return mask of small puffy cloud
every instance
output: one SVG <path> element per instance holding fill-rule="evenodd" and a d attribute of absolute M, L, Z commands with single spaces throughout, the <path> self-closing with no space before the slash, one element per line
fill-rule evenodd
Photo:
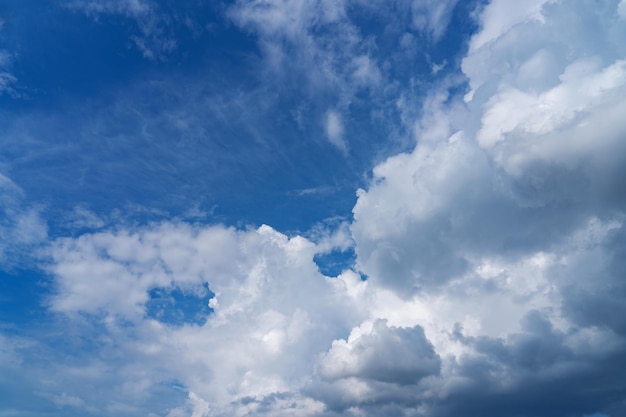
<path fill-rule="evenodd" d="M 325 354 L 320 363 L 318 372 L 323 379 L 334 380 L 348 378 L 352 378 L 400 384 L 414 384 L 420 381 L 424 377 L 438 373 L 440 369 L 440 361 L 432 346 L 427 340 L 421 327 L 417 326 L 410 328 L 389 327 L 385 320 L 377 320 L 373 323 L 366 324 L 354 329 L 347 340 L 336 340 L 329 351 Z"/>
<path fill-rule="evenodd" d="M 345 154 L 348 152 L 348 147 L 346 142 L 344 138 L 344 129 L 342 120 L 340 115 L 335 111 L 330 110 L 326 113 L 325 128 L 327 137 L 330 143 L 341 151 Z"/>

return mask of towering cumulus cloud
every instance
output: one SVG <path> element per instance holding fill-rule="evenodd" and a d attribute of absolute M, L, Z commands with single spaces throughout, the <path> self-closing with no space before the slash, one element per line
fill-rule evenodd
<path fill-rule="evenodd" d="M 6 363 L 24 362 L 22 372 L 43 383 L 31 388 L 63 407 L 94 415 L 225 417 L 238 416 L 577 417 L 626 415 L 626 11 L 625 1 L 492 0 L 474 13 L 478 29 L 470 40 L 458 74 L 441 77 L 424 101 L 423 117 L 412 122 L 416 145 L 408 152 L 392 156 L 376 166 L 368 186 L 358 191 L 350 228 L 319 240 L 286 235 L 269 226 L 245 229 L 166 222 L 139 227 L 119 227 L 56 240 L 50 245 L 47 269 L 53 278 L 54 293 L 47 299 L 47 308 L 64 319 L 77 357 L 58 356 L 46 366 L 21 342 L 14 341 L 0 352 Z M 336 110 L 328 110 L 322 124 L 329 141 L 347 155 L 355 148 L 348 146 L 349 127 L 341 118 L 362 92 L 359 81 L 388 90 L 384 64 L 349 42 L 336 45 L 327 63 L 318 57 L 326 43 L 314 39 L 315 27 L 345 21 L 348 7 L 344 2 L 239 1 L 230 12 L 234 23 L 260 34 L 263 49 L 280 71 L 291 45 L 309 46 L 301 52 L 302 67 L 312 67 L 320 85 L 348 84 Z M 440 40 L 457 2 L 414 1 L 414 26 L 434 42 Z M 323 276 L 313 258 L 353 244 L 355 263 L 336 277 Z M 336 31 L 357 44 L 366 41 L 352 25 Z M 335 63 L 353 53 L 362 70 L 350 71 Z M 450 78 L 464 77 L 467 89 L 450 89 Z M 310 18 L 309 9 L 328 13 Z M 54 371 L 55 380 L 40 377 Z"/>
<path fill-rule="evenodd" d="M 429 398 L 415 403 L 417 415 L 545 415 L 574 416 L 603 411 L 610 415 L 623 415 L 624 374 L 613 366 L 624 361 L 626 287 L 623 270 L 626 142 L 626 65 L 623 39 L 626 29 L 615 2 L 567 2 L 547 1 L 518 3 L 493 0 L 480 14 L 481 29 L 471 40 L 462 67 L 471 89 L 462 102 L 429 110 L 444 128 L 441 135 L 431 135 L 418 124 L 420 135 L 415 151 L 390 158 L 374 170 L 375 180 L 367 191 L 360 191 L 352 227 L 358 256 L 357 265 L 369 278 L 368 284 L 394 294 L 380 304 L 382 314 L 398 325 L 422 325 L 442 360 L 442 371 L 428 385 Z"/>

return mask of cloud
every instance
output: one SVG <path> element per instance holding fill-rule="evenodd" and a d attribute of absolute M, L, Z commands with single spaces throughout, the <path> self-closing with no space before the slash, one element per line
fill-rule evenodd
<path fill-rule="evenodd" d="M 419 30 L 428 33 L 435 41 L 439 40 L 447 29 L 452 13 L 457 3 L 456 0 L 439 1 L 433 0 L 414 0 L 412 3 L 412 25 Z"/>
<path fill-rule="evenodd" d="M 163 60 L 177 48 L 177 42 L 173 34 L 170 17 L 161 11 L 156 3 L 148 0 L 69 0 L 65 4 L 70 10 L 79 11 L 97 20 L 101 16 L 120 16 L 134 21 L 139 29 L 139 35 L 132 35 L 131 39 L 144 57 L 153 60 Z"/>
<path fill-rule="evenodd" d="M 17 78 L 9 72 L 3 71 L 5 72 L 0 72 L 0 93 L 15 94 L 14 86 L 17 82 Z"/>
<path fill-rule="evenodd" d="M 0 96 L 6 94 L 13 97 L 19 97 L 19 93 L 16 89 L 18 80 L 11 70 L 14 58 L 14 55 L 5 49 L 0 49 Z M 0 16 L 0 31 L 4 30 L 4 21 Z"/>
<path fill-rule="evenodd" d="M 243 229 L 168 221 L 141 226 L 125 225 L 52 241 L 47 266 L 55 289 L 47 300 L 49 309 L 63 326 L 71 353 L 48 362 L 60 382 L 37 388 L 60 407 L 93 407 L 92 414 L 194 416 L 453 416 L 572 416 L 625 414 L 626 290 L 623 277 L 626 266 L 626 218 L 624 121 L 626 79 L 623 19 L 619 18 L 624 2 L 612 1 L 599 8 L 596 2 L 538 1 L 518 5 L 495 0 L 478 12 L 479 27 L 461 64 L 470 94 L 451 93 L 459 83 L 448 78 L 432 89 L 419 111 L 424 116 L 411 122 L 416 139 L 415 148 L 389 158 L 374 168 L 371 182 L 357 194 L 353 221 L 333 233 L 313 231 L 311 239 L 283 234 L 269 226 Z M 342 3 L 273 1 L 237 2 L 230 10 L 232 21 L 257 34 L 271 64 L 296 56 L 295 67 L 311 64 L 310 85 L 343 85 L 347 104 L 365 84 L 385 83 L 385 72 L 354 28 Z M 354 247 L 356 263 L 333 278 L 322 275 L 314 261 L 315 256 Z M 338 105 L 325 114 L 323 125 L 330 141 L 345 148 L 344 107 Z M 187 312 L 177 321 L 152 312 L 150 306 L 160 296 Z M 12 363 L 22 361 L 36 348 L 0 350 Z M 432 2 L 413 3 L 439 16 L 447 15 Z M 76 210 L 77 219 L 101 227 L 89 212 Z M 436 37 L 444 23 L 421 28 Z M 315 37 L 315 30 L 327 24 L 330 36 Z M 40 375 L 29 368 L 31 380 Z"/>
<path fill-rule="evenodd" d="M 584 394 L 586 385 L 602 375 L 615 382 L 622 393 L 621 375 L 607 364 L 623 360 L 623 321 L 609 312 L 623 309 L 625 292 L 616 275 L 623 267 L 621 256 L 625 197 L 614 182 L 624 178 L 624 124 L 617 114 L 623 114 L 624 98 L 623 48 L 612 49 L 625 29 L 616 17 L 618 1 L 596 13 L 593 5 L 552 2 L 529 3 L 509 12 L 506 1 L 487 4 L 479 19 L 483 28 L 473 37 L 462 67 L 472 90 L 463 103 L 440 101 L 441 91 L 431 92 L 429 118 L 416 124 L 418 143 L 414 151 L 395 156 L 374 168 L 374 178 L 368 189 L 359 191 L 352 227 L 359 270 L 368 276 L 368 285 L 381 289 L 372 306 L 393 325 L 420 325 L 442 359 L 451 354 L 455 361 L 442 360 L 441 378 L 432 384 L 440 400 L 426 401 L 426 415 L 444 416 L 467 412 L 479 415 L 499 415 L 507 403 L 507 415 L 574 415 L 612 409 L 623 413 L 623 404 L 613 400 L 612 382 L 593 394 Z M 583 39 L 588 22 L 572 16 L 593 16 L 594 25 L 606 28 L 590 42 Z M 567 387 L 556 402 L 547 386 Z M 514 402 L 521 397 L 530 406 Z"/>
<path fill-rule="evenodd" d="M 343 136 L 349 125 L 350 108 L 359 93 L 371 97 L 371 104 L 388 99 L 380 94 L 389 81 L 376 54 L 377 49 L 373 39 L 367 39 L 349 13 L 349 6 L 346 2 L 320 0 L 311 2 L 289 1 L 241 0 L 228 9 L 228 16 L 239 27 L 255 36 L 262 53 L 259 75 L 263 84 L 272 90 L 289 96 L 297 91 L 296 99 L 301 101 L 304 108 L 315 117 L 324 118 L 323 130 L 332 145 L 346 153 L 349 148 Z M 301 129 L 307 126 L 303 124 L 302 111 L 298 110 L 297 120 Z M 332 103 L 333 110 L 328 110 L 328 103 Z"/>
<path fill-rule="evenodd" d="M 228 16 L 240 28 L 255 35 L 263 54 L 260 74 L 264 84 L 277 91 L 299 91 L 307 103 L 329 120 L 324 125 L 333 124 L 330 130 L 326 129 L 332 144 L 345 152 L 345 147 L 339 138 L 343 129 L 338 127 L 341 123 L 335 122 L 339 114 L 335 112 L 347 110 L 358 92 L 375 95 L 386 81 L 375 54 L 374 44 L 365 40 L 357 25 L 348 14 L 348 3 L 341 1 L 316 0 L 312 2 L 262 0 L 240 1 L 228 8 Z M 316 109 L 320 105 L 326 105 L 333 100 L 336 110 Z"/>
<path fill-rule="evenodd" d="M 0 174 L 0 212 L 2 216 L 0 223 L 0 264 L 3 269 L 12 268 L 18 265 L 26 258 L 32 255 L 31 251 L 45 242 L 47 238 L 47 225 L 41 215 L 41 207 L 27 203 L 22 189 L 6 176 Z"/>
<path fill-rule="evenodd" d="M 495 41 L 517 25 L 522 25 L 526 23 L 535 21 L 542 22 L 544 21 L 542 10 L 545 5 L 555 1 L 551 0 L 533 0 L 517 4 L 513 4 L 504 0 L 493 0 L 487 5 L 481 13 L 479 21 L 481 25 L 480 31 L 472 37 L 469 48 L 470 52 L 478 49 L 491 42 Z"/>
<path fill-rule="evenodd" d="M 337 112 L 333 111 L 328 111 L 326 115 L 325 128 L 327 137 L 331 144 L 333 145 L 345 154 L 348 152 L 348 147 L 346 142 L 343 136 L 344 132 L 343 124 L 340 116 Z"/>
<path fill-rule="evenodd" d="M 368 326 L 362 326 L 353 330 L 348 340 L 338 340 L 334 342 L 331 348 L 321 361 L 319 373 L 325 379 L 333 380 L 354 377 L 370 380 L 403 384 L 412 384 L 429 375 L 439 373 L 440 362 L 432 347 L 424 336 L 423 329 L 418 326 L 408 329 L 388 327 L 384 320 L 378 320 Z"/>
<path fill-rule="evenodd" d="M 82 317 L 89 317 L 88 326 L 103 327 L 106 337 L 115 340 L 114 345 L 107 344 L 96 350 L 96 357 L 106 357 L 117 351 L 136 360 L 129 370 L 127 361 L 99 362 L 108 368 L 123 367 L 122 384 L 145 386 L 148 394 L 170 380 L 180 381 L 189 392 L 193 415 L 204 415 L 207 406 L 218 415 L 229 415 L 238 408 L 252 407 L 248 399 L 259 401 L 281 393 L 292 397 L 313 371 L 313 357 L 327 348 L 332 340 L 346 332 L 358 322 L 361 313 L 352 307 L 354 300 L 341 283 L 349 278 L 330 279 L 321 275 L 312 259 L 317 250 L 313 243 L 301 237 L 288 238 L 267 226 L 241 231 L 220 226 L 204 227 L 165 223 L 134 231 L 104 232 L 84 235 L 76 239 L 59 239 L 51 249 L 52 263 L 50 272 L 56 277 L 56 290 L 50 301 L 50 309 L 74 320 L 73 326 L 78 326 Z M 214 311 L 198 323 L 170 323 L 149 315 L 147 306 L 155 289 L 179 288 L 188 293 L 201 290 L 207 284 L 214 296 L 196 299 L 196 309 L 209 304 Z M 79 389 L 75 394 L 103 410 L 114 401 L 133 405 L 133 393 L 122 392 L 105 400 L 98 400 Z M 301 407 L 319 409 L 320 403 L 303 397 Z M 289 401 L 279 406 L 291 409 L 293 402 Z"/>
<path fill-rule="evenodd" d="M 547 88 L 543 81 L 513 90 L 514 76 L 526 65 L 523 58 L 500 78 L 488 68 L 489 77 L 472 65 L 476 57 L 488 54 L 488 60 L 512 61 L 511 52 L 500 48 L 500 42 L 511 43 L 510 39 L 504 39 L 469 55 L 463 63 L 472 84 L 475 79 L 489 78 L 489 85 L 481 84 L 466 110 L 461 106 L 453 106 L 453 112 L 434 115 L 446 129 L 417 129 L 421 142 L 412 153 L 393 157 L 374 170 L 376 181 L 367 192 L 362 192 L 354 209 L 355 221 L 353 228 L 358 244 L 359 262 L 368 275 L 394 277 L 385 279 L 390 283 L 395 278 L 405 289 L 411 285 L 416 289 L 432 280 L 440 281 L 467 271 L 468 253 L 475 249 L 503 252 L 525 248 L 534 249 L 565 235 L 591 214 L 593 202 L 599 198 L 621 208 L 615 197 L 612 179 L 621 177 L 620 163 L 612 155 L 623 154 L 620 137 L 625 128 L 617 116 L 624 104 L 621 91 L 624 86 L 621 58 L 602 57 L 607 64 L 584 65 L 573 55 L 573 64 L 563 64 L 545 77 L 556 84 Z M 556 17 L 537 29 L 535 20 L 526 25 L 542 31 L 548 40 L 552 36 L 562 39 L 553 28 L 561 24 L 555 9 L 550 12 Z M 529 41 L 517 34 L 529 30 L 522 25 L 506 33 L 508 37 L 534 45 L 534 40 Z M 535 51 L 517 46 L 529 59 L 534 60 Z M 544 232 L 535 238 L 531 230 L 541 224 Z M 529 92 L 542 85 L 546 91 L 538 94 Z M 436 133 L 438 140 L 429 139 L 428 134 Z M 420 257 L 408 255 L 418 250 Z M 613 22 L 608 11 L 606 19 Z M 583 45 L 581 54 L 587 53 Z"/>

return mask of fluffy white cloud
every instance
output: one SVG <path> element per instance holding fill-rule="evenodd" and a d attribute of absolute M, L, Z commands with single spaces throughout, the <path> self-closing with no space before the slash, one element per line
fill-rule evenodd
<path fill-rule="evenodd" d="M 622 377 L 603 365 L 623 357 L 624 322 L 607 311 L 622 312 L 626 294 L 620 279 L 625 197 L 617 184 L 624 180 L 624 115 L 625 108 L 624 47 L 617 46 L 625 28 L 618 16 L 618 1 L 608 2 L 599 10 L 594 2 L 537 2 L 520 4 L 496 0 L 485 7 L 480 18 L 482 28 L 472 39 L 462 66 L 472 90 L 465 98 L 467 105 L 437 106 L 427 114 L 433 119 L 417 123 L 418 144 L 413 152 L 392 157 L 374 170 L 374 179 L 368 190 L 359 191 L 352 228 L 356 246 L 358 268 L 369 277 L 370 291 L 383 287 L 373 299 L 374 315 L 388 319 L 391 325 L 421 326 L 443 360 L 441 375 L 433 385 L 441 402 L 424 400 L 428 415 L 453 415 L 471 410 L 473 414 L 493 415 L 493 402 L 523 396 L 560 408 L 563 415 L 576 414 L 576 407 L 551 401 L 531 384 L 544 388 L 559 381 L 567 386 L 567 397 L 583 396 L 588 407 L 623 410 L 610 400 L 610 389 L 596 395 L 583 395 L 585 379 L 604 372 L 613 381 Z M 511 405 L 511 414 L 543 415 L 547 409 Z M 478 397 L 485 403 L 468 408 L 467 400 Z M 586 33 L 592 27 L 603 27 L 601 33 Z M 431 103 L 441 103 L 435 91 Z"/>
<path fill-rule="evenodd" d="M 479 15 L 480 30 L 472 39 L 462 67 L 472 92 L 463 99 L 436 89 L 425 103 L 423 119 L 415 123 L 417 146 L 378 165 L 368 189 L 359 191 L 349 238 L 345 228 L 316 242 L 297 236 L 289 238 L 268 226 L 245 230 L 174 223 L 105 231 L 55 241 L 50 251 L 56 293 L 49 299 L 49 307 L 67 320 L 67 328 L 98 335 L 90 357 L 58 367 L 58 375 L 73 382 L 64 388 L 49 386 L 49 394 L 64 406 L 144 416 L 146 409 L 170 416 L 328 416 L 349 415 L 450 416 L 461 415 L 575 416 L 624 413 L 624 361 L 626 357 L 626 290 L 624 279 L 626 246 L 625 141 L 626 81 L 623 2 L 534 1 L 523 4 L 494 0 Z M 273 1 L 237 2 L 230 12 L 235 23 L 260 33 L 262 45 L 280 61 L 286 44 L 302 47 L 301 63 L 313 65 L 324 85 L 349 74 L 356 82 L 374 84 L 378 68 L 368 54 L 356 47 L 361 41 L 346 20 L 344 3 Z M 322 275 L 313 261 L 315 255 L 348 246 L 352 238 L 357 258 L 354 267 L 331 279 Z M 329 49 L 346 58 L 342 67 L 325 67 L 326 48 L 309 32 L 317 25 L 335 25 L 348 49 Z M 157 293 L 168 295 L 174 306 L 187 300 L 186 309 L 201 314 L 201 320 L 170 321 L 150 310 Z M 324 123 L 330 140 L 344 140 L 340 113 L 328 112 Z M 154 402 L 165 386 L 180 393 L 166 404 Z M 99 383 L 112 385 L 104 399 L 91 388 Z M 415 2 L 435 13 L 446 14 L 431 2 Z"/>
<path fill-rule="evenodd" d="M 56 295 L 50 300 L 51 309 L 79 319 L 74 313 L 86 314 L 102 324 L 123 353 L 139 361 L 129 369 L 122 363 L 128 373 L 122 376 L 130 387 L 139 376 L 148 390 L 165 381 L 158 378 L 179 380 L 189 391 L 194 415 L 202 416 L 206 407 L 218 415 L 232 415 L 233 410 L 259 407 L 264 397 L 278 394 L 293 395 L 314 371 L 314 357 L 325 351 L 334 338 L 342 336 L 360 320 L 361 314 L 353 305 L 355 300 L 350 290 L 354 278 L 350 274 L 331 280 L 319 273 L 313 259 L 317 249 L 313 243 L 300 237 L 288 238 L 267 226 L 254 230 L 240 231 L 219 226 L 202 228 L 181 224 L 163 224 L 132 232 L 105 232 L 57 241 L 50 252 L 54 261 L 51 272 L 57 277 Z M 195 305 L 198 310 L 209 304 L 214 311 L 198 324 L 189 323 L 180 325 L 160 321 L 148 313 L 152 290 L 172 291 L 177 288 L 196 299 Z M 276 407 L 320 409 L 320 403 L 303 398 L 294 403 L 291 399 Z M 202 288 L 206 283 L 214 294 L 211 298 Z M 122 393 L 117 400 L 123 401 L 129 393 Z M 107 355 L 111 346 L 98 353 Z M 321 249 L 328 250 L 328 243 L 323 243 Z"/>
<path fill-rule="evenodd" d="M 11 70 L 11 68 L 14 58 L 13 54 L 4 49 L 0 49 L 0 95 L 7 94 L 15 97 L 19 96 L 16 86 L 18 80 Z M 0 16 L 0 31 L 2 31 L 4 26 L 4 21 Z"/>
<path fill-rule="evenodd" d="M 369 380 L 405 384 L 415 383 L 427 376 L 439 372 L 440 362 L 432 347 L 425 337 L 421 327 L 405 328 L 388 327 L 384 320 L 377 320 L 372 323 L 368 323 L 354 329 L 347 340 L 338 340 L 334 342 L 331 348 L 321 361 L 319 370 L 321 377 L 332 380 L 353 377 L 357 377 Z"/>

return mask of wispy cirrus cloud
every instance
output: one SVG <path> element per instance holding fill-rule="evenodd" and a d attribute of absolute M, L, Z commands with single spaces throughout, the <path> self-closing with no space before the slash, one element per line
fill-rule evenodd
<path fill-rule="evenodd" d="M 0 49 L 0 95 L 7 94 L 15 97 L 19 96 L 16 87 L 18 81 L 15 75 L 12 73 L 11 68 L 14 58 L 12 53 L 5 49 Z M 4 20 L 0 16 L 0 36 L 2 36 L 2 32 L 4 28 L 5 24 Z"/>
<path fill-rule="evenodd" d="M 396 104 L 399 100 L 410 101 L 412 106 L 420 99 L 411 95 L 403 96 L 402 90 L 415 74 L 399 74 L 395 66 L 400 58 L 386 47 L 387 43 L 400 43 L 409 38 L 417 42 L 415 34 L 423 37 L 423 44 L 433 46 L 446 30 L 457 1 L 433 2 L 428 1 L 363 3 L 317 1 L 305 3 L 294 1 L 241 0 L 228 9 L 228 16 L 240 27 L 256 35 L 262 52 L 263 80 L 278 91 L 296 88 L 303 91 L 306 99 L 321 116 L 346 120 L 343 124 L 346 137 L 343 141 L 350 148 L 350 129 L 347 120 L 351 119 L 351 114 L 364 105 L 363 97 L 367 97 L 367 105 L 372 107 L 381 119 L 386 112 L 397 118 Z M 384 35 L 369 32 L 360 19 L 378 19 L 373 16 L 383 16 L 386 27 Z M 327 138 L 336 148 L 345 153 L 345 146 L 335 139 L 338 135 L 329 135 L 326 128 Z M 408 40 L 407 49 L 415 53 L 416 45 Z M 323 100 L 325 108 L 317 108 L 317 102 Z M 328 111 L 328 101 L 332 103 L 332 112 Z"/>
<path fill-rule="evenodd" d="M 47 238 L 47 225 L 41 215 L 41 207 L 27 203 L 23 190 L 9 178 L 0 173 L 0 212 L 2 216 L 0 223 L 0 265 L 3 270 L 12 268 L 21 264 L 24 257 L 28 257 L 32 249 L 44 243 Z"/>
<path fill-rule="evenodd" d="M 65 2 L 65 6 L 71 10 L 84 13 L 88 16 L 97 20 L 101 16 L 117 16 L 133 20 L 137 26 L 139 33 L 131 35 L 131 39 L 137 49 L 142 53 L 144 57 L 153 60 L 160 60 L 164 59 L 177 48 L 177 42 L 172 29 L 172 18 L 162 11 L 157 4 L 149 0 L 73 0 Z"/>

